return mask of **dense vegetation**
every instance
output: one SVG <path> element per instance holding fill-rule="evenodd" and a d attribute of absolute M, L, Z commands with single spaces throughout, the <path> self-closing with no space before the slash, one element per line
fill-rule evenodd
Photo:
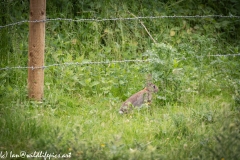
<path fill-rule="evenodd" d="M 64 21 L 51 21 L 46 23 L 46 46 L 45 61 L 46 65 L 74 62 L 105 61 L 132 59 L 146 60 L 151 58 L 152 62 L 140 63 L 118 63 L 82 65 L 63 65 L 50 67 L 45 69 L 45 94 L 43 102 L 30 101 L 27 97 L 27 69 L 16 69 L 0 70 L 0 151 L 12 151 L 18 155 L 22 150 L 30 153 L 37 151 L 59 154 L 71 153 L 71 159 L 236 159 L 240 157 L 240 56 L 228 56 L 240 53 L 240 18 L 221 18 L 217 17 L 197 18 L 173 18 L 130 20 L 74 22 Z M 132 0 L 119 1 L 107 0 L 101 1 L 47 0 L 47 18 L 64 18 L 81 19 L 94 18 L 99 19 L 108 18 L 145 16 L 182 15 L 240 15 L 240 2 L 236 0 L 211 1 L 199 0 L 162 1 Z M 27 66 L 28 42 L 28 22 L 23 24 L 0 28 L 0 68 L 19 66 Z M 161 89 L 155 96 L 150 108 L 145 108 L 126 115 L 119 115 L 118 111 L 123 101 L 132 94 L 142 89 L 146 83 L 146 77 L 151 72 L 154 82 Z M 28 20 L 29 4 L 28 0 L 14 1 L 2 0 L 0 7 L 0 22 L 1 26 L 23 20 Z"/>

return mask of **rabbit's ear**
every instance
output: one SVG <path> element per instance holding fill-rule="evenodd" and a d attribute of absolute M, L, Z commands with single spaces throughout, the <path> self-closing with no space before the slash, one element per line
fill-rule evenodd
<path fill-rule="evenodd" d="M 152 74 L 148 74 L 146 80 L 146 86 L 148 86 L 152 83 L 153 77 L 152 79 Z"/>

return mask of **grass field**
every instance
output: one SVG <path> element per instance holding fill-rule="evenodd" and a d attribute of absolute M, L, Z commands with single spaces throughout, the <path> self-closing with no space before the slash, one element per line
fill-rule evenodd
<path fill-rule="evenodd" d="M 46 151 L 50 153 L 71 153 L 71 158 L 90 159 L 183 159 L 187 158 L 194 159 L 208 159 L 212 157 L 218 158 L 218 156 L 225 159 L 236 159 L 239 155 L 239 138 L 239 108 L 237 102 L 229 95 L 220 90 L 218 94 L 211 96 L 207 96 L 196 93 L 185 93 L 177 102 L 162 102 L 164 96 L 162 91 L 155 95 L 153 103 L 150 108 L 145 108 L 138 110 L 126 115 L 120 115 L 118 111 L 122 103 L 121 99 L 112 95 L 105 95 L 97 94 L 93 96 L 83 96 L 79 91 L 65 92 L 65 88 L 54 85 L 45 88 L 45 100 L 42 102 L 37 102 L 26 100 L 25 96 L 21 97 L 12 94 L 13 98 L 9 103 L 10 97 L 1 104 L 1 150 L 12 150 L 17 153 L 24 149 L 26 152 L 41 151 Z"/>

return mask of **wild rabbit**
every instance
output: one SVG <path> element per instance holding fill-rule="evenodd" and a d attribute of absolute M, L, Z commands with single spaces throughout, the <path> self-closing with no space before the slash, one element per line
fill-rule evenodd
<path fill-rule="evenodd" d="M 144 104 L 149 103 L 151 103 L 152 95 L 154 93 L 158 92 L 158 90 L 159 90 L 157 86 L 152 83 L 148 83 L 146 87 L 142 90 L 134 94 L 123 103 L 120 109 L 119 113 L 121 114 L 126 113 L 130 110 L 131 110 L 132 107 L 140 107 Z"/>

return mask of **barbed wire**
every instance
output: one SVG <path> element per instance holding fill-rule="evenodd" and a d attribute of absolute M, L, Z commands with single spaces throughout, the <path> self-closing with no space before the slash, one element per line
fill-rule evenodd
<path fill-rule="evenodd" d="M 31 66 L 30 68 L 29 66 L 27 67 L 23 66 L 11 67 L 0 68 L 0 70 L 4 70 L 21 69 L 33 69 L 31 70 L 38 69 L 43 69 L 53 67 L 59 66 L 63 66 L 80 65 L 88 65 L 95 64 L 93 65 L 100 64 L 108 64 L 121 63 L 138 62 L 142 63 L 145 62 L 150 62 L 154 60 L 151 59 L 148 59 L 144 60 L 122 60 L 116 61 L 118 60 L 110 61 L 101 61 L 95 62 L 91 61 L 83 62 L 69 62 L 53 64 L 45 66 L 41 66 L 35 67 Z"/>
<path fill-rule="evenodd" d="M 219 15 L 204 15 L 184 16 L 178 16 L 175 15 L 171 16 L 154 16 L 140 17 L 120 18 L 108 18 L 98 19 L 94 18 L 90 19 L 78 19 L 58 18 L 41 20 L 33 20 L 35 21 L 25 20 L 21 21 L 5 25 L 1 26 L 0 25 L 0 29 L 16 25 L 20 25 L 24 23 L 34 23 L 45 22 L 60 21 L 79 22 L 91 22 L 95 21 L 96 22 L 109 21 L 128 20 L 132 20 L 151 19 L 155 19 L 174 18 L 239 18 L 240 20 L 240 16 L 235 16 L 231 15 L 227 16 Z M 43 69 L 51 67 L 60 66 L 80 65 L 97 64 L 105 64 L 118 63 L 137 62 L 152 62 L 155 60 L 151 59 L 146 59 L 148 60 L 126 60 L 114 61 L 94 62 L 80 62 L 82 63 L 76 62 L 69 62 L 58 64 L 50 64 L 52 65 L 33 67 L 34 66 L 28 67 L 22 66 L 12 67 L 8 67 L 0 68 L 0 72 L 2 70 L 22 69 L 33 69 L 31 70 L 38 69 Z M 240 52 L 239 54 L 235 54 L 217 55 L 207 55 L 212 57 L 229 56 L 240 56 Z"/>
<path fill-rule="evenodd" d="M 240 19 L 240 16 L 228 15 L 230 16 L 218 15 L 200 15 L 188 16 L 174 15 L 172 16 L 155 16 L 137 17 L 131 17 L 121 18 L 123 17 L 117 18 L 101 18 L 103 19 L 97 18 L 83 19 L 79 19 L 61 18 L 57 18 L 41 20 L 36 20 L 32 21 L 28 20 L 24 20 L 17 22 L 12 23 L 5 25 L 0 26 L 0 29 L 12 26 L 24 24 L 22 23 L 36 23 L 43 22 L 60 21 L 78 22 L 91 22 L 96 21 L 94 22 L 111 21 L 116 21 L 121 20 L 119 21 L 128 20 L 133 20 L 150 19 L 156 19 L 173 18 L 188 18 L 186 19 L 193 18 L 236 18 Z"/>
<path fill-rule="evenodd" d="M 154 63 L 158 63 L 160 62 L 158 58 L 154 58 L 156 59 L 137 60 L 122 60 L 104 61 L 99 61 L 93 62 L 95 61 L 76 62 L 70 62 L 60 63 L 52 64 L 44 66 L 40 66 L 34 67 L 35 66 L 28 67 L 30 66 L 24 66 L 8 67 L 0 68 L 0 71 L 3 70 L 23 69 L 33 69 L 31 70 L 38 69 L 43 69 L 53 67 L 63 66 L 80 65 L 94 65 L 107 64 L 122 63 L 137 62 L 142 63 L 147 62 Z M 236 53 L 238 54 L 224 54 L 226 55 L 218 54 L 214 55 L 200 56 L 196 56 L 196 57 L 200 58 L 199 57 L 203 58 L 204 57 L 217 57 L 236 56 L 240 56 L 240 53 Z M 184 60 L 188 59 L 189 58 L 184 58 Z"/>
<path fill-rule="evenodd" d="M 220 57 L 233 56 L 240 56 L 240 53 L 236 53 L 238 54 L 228 54 L 223 55 L 221 54 L 213 55 L 209 55 L 207 56 L 214 57 Z"/>

